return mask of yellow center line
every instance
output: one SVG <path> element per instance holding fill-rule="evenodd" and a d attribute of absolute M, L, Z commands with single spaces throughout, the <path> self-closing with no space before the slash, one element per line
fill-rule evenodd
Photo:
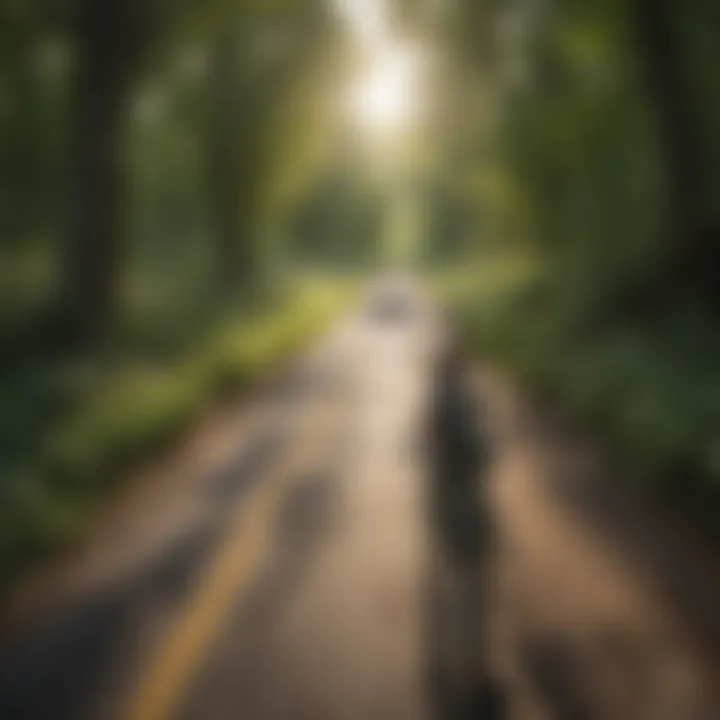
<path fill-rule="evenodd" d="M 273 529 L 283 499 L 293 480 L 309 463 L 331 427 L 334 413 L 329 412 L 328 403 L 323 402 L 308 419 L 299 438 L 271 475 L 259 487 L 257 493 L 239 506 L 232 519 L 231 527 L 236 529 L 221 546 L 216 556 L 199 579 L 196 593 L 171 622 L 166 636 L 160 644 L 160 651 L 141 678 L 122 717 L 128 720 L 168 720 L 172 715 L 213 640 L 218 634 L 232 604 L 247 593 L 257 572 L 264 566 L 270 551 Z"/>

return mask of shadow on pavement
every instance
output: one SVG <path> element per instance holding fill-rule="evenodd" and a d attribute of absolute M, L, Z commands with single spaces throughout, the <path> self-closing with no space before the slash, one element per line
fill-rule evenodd
<path fill-rule="evenodd" d="M 560 637 L 546 636 L 524 638 L 522 649 L 526 670 L 533 679 L 535 686 L 548 707 L 552 708 L 556 720 L 596 720 L 598 716 L 593 695 L 590 669 L 578 651 Z"/>
<path fill-rule="evenodd" d="M 314 471 L 303 477 L 284 500 L 273 544 L 273 556 L 249 596 L 234 609 L 228 621 L 226 631 L 216 641 L 205 666 L 188 690 L 183 711 L 177 716 L 183 720 L 242 717 L 251 718 L 268 717 L 267 708 L 271 707 L 283 717 L 305 717 L 295 702 L 292 681 L 277 649 L 283 628 L 275 623 L 282 611 L 294 602 L 301 580 L 313 563 L 316 551 L 332 532 L 332 510 L 337 500 L 338 487 L 334 476 L 323 470 Z"/>
<path fill-rule="evenodd" d="M 127 669 L 138 661 L 138 642 L 160 609 L 174 606 L 192 585 L 194 574 L 217 542 L 220 528 L 201 525 L 174 542 L 159 559 L 128 580 L 111 584 L 89 596 L 66 601 L 32 626 L 20 629 L 4 640 L 0 655 L 0 717 L 21 720 L 74 720 L 95 715 L 93 705 L 105 693 L 121 685 Z"/>
<path fill-rule="evenodd" d="M 0 639 L 0 718 L 16 720 L 77 720 L 86 716 L 97 717 L 93 710 L 96 699 L 122 686 L 139 661 L 139 640 L 154 628 L 156 619 L 178 605 L 192 589 L 200 569 L 204 567 L 226 529 L 233 507 L 262 475 L 262 469 L 282 447 L 284 438 L 274 430 L 259 437 L 230 461 L 226 467 L 207 482 L 207 499 L 216 505 L 214 513 L 168 542 L 157 555 L 123 580 L 105 585 L 85 595 L 63 601 L 27 626 L 16 627 Z"/>

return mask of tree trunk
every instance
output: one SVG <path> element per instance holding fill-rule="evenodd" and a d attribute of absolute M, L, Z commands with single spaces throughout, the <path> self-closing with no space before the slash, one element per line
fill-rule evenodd
<path fill-rule="evenodd" d="M 698 119 L 697 99 L 693 96 L 683 64 L 683 47 L 679 22 L 680 5 L 673 0 L 636 0 L 633 4 L 633 20 L 664 158 L 671 204 L 669 249 L 658 276 L 651 282 L 648 298 L 651 305 L 664 306 L 679 294 L 697 296 L 708 302 L 715 311 L 720 312 L 720 288 L 715 281 L 715 270 L 720 260 L 720 233 L 712 214 L 712 169 Z"/>
<path fill-rule="evenodd" d="M 133 21 L 132 0 L 81 0 L 77 28 L 78 64 L 77 68 L 73 136 L 74 175 L 71 180 L 71 231 L 65 259 L 64 293 L 73 339 L 85 345 L 96 345 L 103 342 L 116 327 L 119 304 L 120 284 L 126 249 L 127 197 L 127 141 L 132 83 L 137 52 L 137 37 Z"/>
<path fill-rule="evenodd" d="M 695 103 L 683 70 L 682 45 L 678 25 L 678 6 L 674 0 L 634 0 L 634 21 L 647 83 L 654 108 L 659 135 L 664 154 L 675 217 L 676 241 L 681 243 L 696 242 L 703 236 L 708 218 L 710 180 L 707 155 L 704 150 L 699 125 L 696 121 Z"/>
<path fill-rule="evenodd" d="M 217 39 L 214 47 L 209 79 L 207 140 L 209 195 L 216 242 L 217 273 L 218 287 L 224 293 L 231 292 L 252 280 L 258 268 L 253 235 L 255 214 L 252 172 L 259 169 L 251 167 L 251 157 L 247 150 L 254 138 L 248 138 L 248 119 L 243 117 L 244 81 L 240 68 L 239 43 L 236 33 L 227 30 Z"/>

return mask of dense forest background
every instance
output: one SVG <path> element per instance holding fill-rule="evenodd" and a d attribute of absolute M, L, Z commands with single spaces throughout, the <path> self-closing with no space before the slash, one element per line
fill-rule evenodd
<path fill-rule="evenodd" d="M 474 6 L 456 44 L 467 49 L 467 62 L 488 80 L 479 83 L 491 96 L 479 99 L 484 111 L 493 110 L 475 145 L 480 156 L 463 175 L 482 199 L 481 242 L 496 248 L 494 266 L 487 253 L 481 263 L 486 288 L 497 288 L 498 272 L 506 278 L 501 303 L 464 302 L 480 345 L 494 348 L 532 382 L 559 398 L 571 415 L 600 431 L 612 453 L 634 469 L 633 476 L 682 499 L 692 495 L 717 503 L 720 394 L 717 333 L 718 287 L 715 279 L 720 203 L 718 92 L 707 70 L 720 60 L 720 15 L 712 3 L 695 0 L 683 3 L 608 2 L 486 3 Z M 496 29 L 492 45 L 480 41 L 470 28 L 489 23 Z M 508 260 L 511 246 L 518 251 L 514 270 Z"/>
<path fill-rule="evenodd" d="M 182 0 L 66 0 L 48 5 L 35 0 L 5 0 L 0 9 L 0 478 L 0 568 L 9 579 L 33 557 L 73 535 L 124 467 L 183 428 L 209 397 L 250 384 L 265 367 L 300 344 L 344 305 L 358 279 L 390 262 L 424 272 L 455 311 L 472 351 L 506 365 L 593 430 L 631 476 L 674 497 L 720 501 L 720 292 L 715 281 L 720 227 L 720 99 L 713 72 L 720 62 L 720 10 L 712 0 L 446 0 L 403 0 L 385 5 L 397 32 L 433 59 L 424 84 L 424 111 L 392 152 L 367 146 L 337 113 L 342 87 L 361 60 L 348 25 L 347 3 L 316 0 Z"/>

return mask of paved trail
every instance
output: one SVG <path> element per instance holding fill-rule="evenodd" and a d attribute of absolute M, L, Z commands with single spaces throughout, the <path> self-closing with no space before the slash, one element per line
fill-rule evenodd
<path fill-rule="evenodd" d="M 574 490 L 587 487 L 586 474 L 513 390 L 489 372 L 478 375 L 493 456 L 485 512 L 494 530 L 480 561 L 473 568 L 437 570 L 437 532 L 425 517 L 422 427 L 431 390 L 430 364 L 443 333 L 431 310 L 415 297 L 412 316 L 384 320 L 360 314 L 345 321 L 319 347 L 250 399 L 214 412 L 180 446 L 148 467 L 113 508 L 99 519 L 84 545 L 26 587 L 8 617 L 0 648 L 0 719 L 221 720 L 410 720 L 452 715 L 437 693 L 436 673 L 449 673 L 454 660 L 437 649 L 475 631 L 488 681 L 496 701 L 483 717 L 625 720 L 712 720 L 720 717 L 717 638 L 688 622 L 703 615 L 701 608 L 688 609 L 650 566 L 646 541 L 642 560 L 618 522 L 600 522 Z M 440 602 L 469 572 L 480 591 L 472 608 Z M 700 581 L 707 610 L 719 597 L 717 580 L 700 560 L 696 573 L 688 571 L 684 587 Z M 464 717 L 480 717 L 478 705 Z"/>

